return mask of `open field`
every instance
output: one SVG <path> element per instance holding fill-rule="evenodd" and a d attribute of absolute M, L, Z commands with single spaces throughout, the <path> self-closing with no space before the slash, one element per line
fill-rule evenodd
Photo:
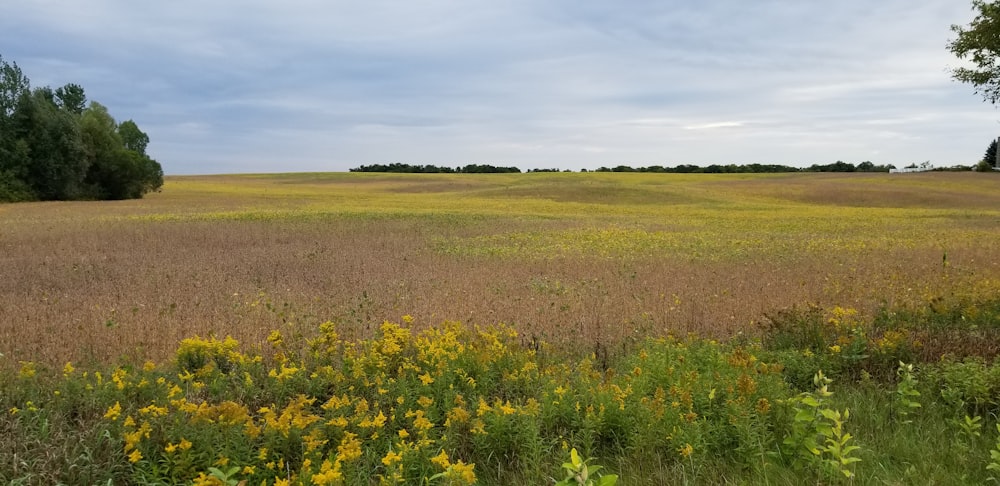
<path fill-rule="evenodd" d="M 474 175 L 300 174 L 168 178 L 164 191 L 139 201 L 0 205 L 0 452 L 0 484 L 389 485 L 551 484 L 573 474 L 573 449 L 620 476 L 618 484 L 982 484 L 1000 473 L 1000 247 L 1000 176 L 967 173 L 736 175 L 588 174 Z"/>
<path fill-rule="evenodd" d="M 695 333 L 717 337 L 752 331 L 765 314 L 797 304 L 843 305 L 869 314 L 881 305 L 920 304 L 960 288 L 996 290 L 1000 274 L 1000 178 L 973 173 L 729 175 L 590 174 L 465 175 L 317 174 L 169 177 L 162 192 L 137 201 L 41 203 L 0 206 L 0 257 L 5 276 L 0 282 L 0 351 L 9 359 L 47 362 L 163 359 L 171 354 L 180 340 L 193 335 L 231 335 L 245 344 L 262 343 L 268 331 L 287 321 L 309 328 L 330 318 L 349 335 L 367 338 L 380 322 L 412 314 L 418 327 L 455 319 L 469 324 L 508 323 L 526 336 L 592 347 L 650 335 Z"/>

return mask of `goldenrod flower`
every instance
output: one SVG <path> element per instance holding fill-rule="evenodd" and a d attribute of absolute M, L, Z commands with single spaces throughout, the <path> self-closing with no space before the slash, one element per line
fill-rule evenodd
<path fill-rule="evenodd" d="M 30 378 L 35 376 L 36 372 L 35 363 L 28 361 L 20 361 L 21 367 L 18 375 L 22 378 Z"/>
<path fill-rule="evenodd" d="M 129 462 L 133 463 L 137 463 L 143 457 L 141 453 L 138 449 L 134 449 L 130 454 L 128 458 Z"/>
<path fill-rule="evenodd" d="M 103 417 L 110 420 L 117 420 L 121 413 L 121 405 L 117 400 L 116 403 L 107 410 Z"/>
<path fill-rule="evenodd" d="M 685 444 L 685 446 L 678 449 L 678 453 L 679 452 L 681 456 L 686 458 L 690 456 L 694 452 L 693 447 L 689 444 Z"/>
<path fill-rule="evenodd" d="M 449 476 L 453 477 L 457 476 L 463 483 L 470 485 L 475 483 L 477 479 L 474 472 L 475 464 L 466 464 L 460 460 L 452 465 Z"/>
<path fill-rule="evenodd" d="M 431 462 L 439 466 L 443 469 L 447 469 L 450 465 L 449 457 L 443 448 L 440 453 L 436 456 L 430 459 Z"/>
<path fill-rule="evenodd" d="M 402 456 L 398 454 L 391 450 L 389 450 L 387 454 L 380 460 L 383 464 L 390 467 L 394 464 L 402 460 Z"/>

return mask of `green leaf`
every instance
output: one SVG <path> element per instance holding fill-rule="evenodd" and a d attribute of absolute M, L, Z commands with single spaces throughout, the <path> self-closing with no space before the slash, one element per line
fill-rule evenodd
<path fill-rule="evenodd" d="M 599 481 L 597 482 L 597 486 L 615 486 L 618 480 L 618 476 L 613 474 L 608 474 L 610 475 L 605 475 L 601 477 Z"/>
<path fill-rule="evenodd" d="M 821 409 L 820 412 L 825 418 L 831 420 L 840 421 L 841 415 L 838 411 L 830 409 Z"/>
<path fill-rule="evenodd" d="M 575 469 L 579 469 L 582 463 L 582 462 L 576 448 L 572 448 L 570 453 L 571 463 Z"/>

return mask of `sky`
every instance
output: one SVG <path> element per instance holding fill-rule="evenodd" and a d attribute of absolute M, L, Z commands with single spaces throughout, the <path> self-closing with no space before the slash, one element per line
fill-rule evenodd
<path fill-rule="evenodd" d="M 407 1 L 274 0 L 137 2 L 133 0 L 18 0 L 0 5 L 0 56 L 19 65 L 35 86 L 83 85 L 90 100 L 104 104 L 119 121 L 133 119 L 151 138 L 148 152 L 170 174 L 342 171 L 361 165 L 393 162 L 455 166 L 477 163 L 529 168 L 594 169 L 603 166 L 694 165 L 768 163 L 803 166 L 841 161 L 904 165 L 929 161 L 936 166 L 976 164 L 1000 129 L 1000 113 L 966 85 L 951 80 L 950 69 L 963 65 L 947 49 L 952 24 L 968 24 L 975 14 L 965 0 L 619 0 L 441 0 Z"/>

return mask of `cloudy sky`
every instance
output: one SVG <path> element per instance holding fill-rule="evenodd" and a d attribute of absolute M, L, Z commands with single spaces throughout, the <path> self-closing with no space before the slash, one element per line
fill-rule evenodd
<path fill-rule="evenodd" d="M 479 162 L 530 168 L 590 169 L 613 165 L 775 163 L 801 166 L 839 161 L 903 165 L 928 160 L 939 166 L 976 163 L 1000 128 L 1000 113 L 965 85 L 951 81 L 948 69 L 960 65 L 947 50 L 951 24 L 967 24 L 974 15 L 966 0 L 620 0 L 444 0 L 404 1 L 274 0 L 137 2 L 133 0 L 21 0 L 0 6 L 0 56 L 18 63 L 36 86 L 77 83 L 121 120 L 132 118 L 152 137 L 149 152 L 171 174 L 306 171 L 343 171 L 362 164 L 392 162 L 456 166 Z"/>

